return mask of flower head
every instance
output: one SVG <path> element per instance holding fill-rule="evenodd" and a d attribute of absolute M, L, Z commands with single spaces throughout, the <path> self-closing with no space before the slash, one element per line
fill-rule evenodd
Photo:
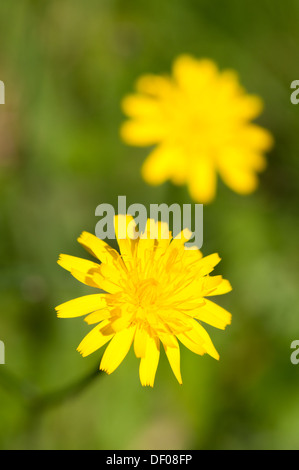
<path fill-rule="evenodd" d="M 149 75 L 142 76 L 136 83 L 137 93 L 124 98 L 122 105 L 124 112 L 130 119 L 124 122 L 121 128 L 122 139 L 128 144 L 138 146 L 157 145 L 145 161 L 142 168 L 142 175 L 149 184 L 158 185 L 169 179 L 175 184 L 187 184 L 191 197 L 196 201 L 202 203 L 211 202 L 215 197 L 217 172 L 230 188 L 240 194 L 248 194 L 255 190 L 258 184 L 257 173 L 265 168 L 266 162 L 264 154 L 272 145 L 272 138 L 269 132 L 250 122 L 262 112 L 262 102 L 259 97 L 247 94 L 240 84 L 236 73 L 232 71 L 219 72 L 214 62 L 210 60 L 197 60 L 187 55 L 181 55 L 174 61 L 172 77 Z"/>
<path fill-rule="evenodd" d="M 100 368 L 110 374 L 120 365 L 133 343 L 136 357 L 140 359 L 139 373 L 141 384 L 153 386 L 160 355 L 160 344 L 162 343 L 171 367 L 178 382 L 182 383 L 180 368 L 180 353 L 179 342 L 195 353 L 201 355 L 207 353 L 217 360 L 219 356 L 208 334 L 201 323 L 206 323 L 223 330 L 231 321 L 231 314 L 205 297 L 223 294 L 231 290 L 230 283 L 219 275 L 210 277 L 211 272 L 220 259 L 216 253 L 204 258 L 199 250 L 186 250 L 184 244 L 191 236 L 187 229 L 173 239 L 166 223 L 157 223 L 152 219 L 148 219 L 144 232 L 137 233 L 135 222 L 131 216 L 115 216 L 115 227 L 120 253 L 92 234 L 83 232 L 77 241 L 102 263 L 102 264 L 63 254 L 59 258 L 58 263 L 81 282 L 106 292 L 80 297 L 57 306 L 58 317 L 68 318 L 86 315 L 85 321 L 90 325 L 96 324 L 79 345 L 78 350 L 84 356 L 91 354 L 109 342 L 101 361 Z M 125 227 L 125 237 L 120 236 L 120 232 Z"/>

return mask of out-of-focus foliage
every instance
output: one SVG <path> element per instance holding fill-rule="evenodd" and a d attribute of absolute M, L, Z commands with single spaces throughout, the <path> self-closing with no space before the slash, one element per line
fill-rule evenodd
<path fill-rule="evenodd" d="M 197 449 L 298 448 L 299 408 L 299 367 L 290 362 L 290 343 L 299 337 L 299 253 L 298 249 L 299 229 L 298 209 L 299 191 L 299 108 L 290 103 L 290 83 L 298 78 L 299 6 L 297 0 L 277 1 L 153 0 L 25 1 L 0 3 L 0 78 L 6 85 L 6 105 L 0 105 L 0 210 L 1 295 L 0 338 L 6 346 L 6 365 L 0 365 L 0 447 L 4 449 Z M 247 197 L 236 195 L 219 182 L 217 199 L 204 209 L 204 254 L 218 252 L 223 259 L 218 270 L 233 284 L 233 292 L 220 298 L 219 303 L 233 313 L 233 321 L 225 333 L 211 328 L 209 332 L 220 355 L 219 363 L 208 356 L 199 357 L 182 348 L 182 386 L 178 385 L 162 354 L 154 390 L 140 387 L 136 357 L 131 353 L 111 377 L 101 373 L 74 394 L 72 389 L 58 400 L 50 394 L 78 383 L 99 366 L 101 352 L 83 359 L 75 349 L 90 328 L 79 319 L 71 322 L 56 318 L 54 306 L 69 299 L 93 292 L 69 276 L 55 263 L 60 252 L 83 256 L 82 249 L 74 240 L 84 230 L 95 232 L 95 207 L 102 202 L 117 205 L 117 195 L 127 195 L 127 203 L 191 203 L 186 189 L 165 184 L 156 188 L 147 186 L 140 177 L 140 168 L 149 150 L 126 147 L 119 138 L 119 127 L 124 118 L 120 109 L 121 98 L 132 90 L 135 79 L 143 73 L 168 73 L 174 57 L 182 53 L 211 58 L 222 68 L 235 68 L 249 93 L 259 94 L 265 100 L 265 110 L 257 122 L 272 132 L 276 141 L 257 192 Z M 38 400 L 46 394 L 46 401 Z"/>

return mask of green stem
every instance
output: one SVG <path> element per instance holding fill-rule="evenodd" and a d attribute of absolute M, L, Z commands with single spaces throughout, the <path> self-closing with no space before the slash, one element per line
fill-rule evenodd
<path fill-rule="evenodd" d="M 99 371 L 98 367 L 92 369 L 89 373 L 77 381 L 58 390 L 42 394 L 36 391 L 35 387 L 31 384 L 18 378 L 8 370 L 1 371 L 0 376 L 0 385 L 10 393 L 14 395 L 23 402 L 24 406 L 31 411 L 40 412 L 55 406 L 77 395 L 87 387 L 94 380 L 98 377 L 103 375 L 103 372 Z"/>

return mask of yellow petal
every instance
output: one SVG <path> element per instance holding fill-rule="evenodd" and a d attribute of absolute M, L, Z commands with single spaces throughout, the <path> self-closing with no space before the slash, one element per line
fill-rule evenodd
<path fill-rule="evenodd" d="M 109 309 L 104 308 L 100 310 L 98 310 L 96 311 L 91 313 L 84 318 L 84 320 L 87 324 L 91 325 L 92 324 L 99 323 L 102 321 L 111 317 L 111 313 Z"/>
<path fill-rule="evenodd" d="M 210 296 L 226 294 L 232 290 L 232 287 L 229 281 L 224 279 L 222 279 L 222 282 L 214 289 L 209 293 L 205 293 L 205 296 Z"/>
<path fill-rule="evenodd" d="M 193 341 L 185 334 L 187 333 L 180 333 L 176 335 L 178 336 L 177 337 L 184 346 L 196 354 L 200 355 L 204 355 L 206 352 L 205 348 L 200 344 Z"/>
<path fill-rule="evenodd" d="M 129 269 L 132 262 L 133 252 L 135 245 L 135 240 L 131 238 L 134 231 L 135 231 L 136 225 L 134 220 L 132 216 L 119 214 L 115 216 L 114 221 L 115 232 L 122 257 L 125 264 Z"/>
<path fill-rule="evenodd" d="M 141 76 L 136 83 L 136 88 L 138 92 L 146 94 L 156 98 L 160 98 L 164 99 L 166 95 L 167 97 L 173 93 L 173 85 L 171 81 L 168 77 L 149 74 Z"/>
<path fill-rule="evenodd" d="M 88 272 L 88 274 L 72 269 L 70 272 L 73 277 L 82 283 L 83 283 L 91 287 L 100 288 L 101 288 L 99 284 L 97 283 L 98 277 L 99 276 L 98 269 L 93 269 Z"/>
<path fill-rule="evenodd" d="M 183 258 L 185 265 L 190 267 L 193 266 L 191 265 L 196 266 L 199 261 L 203 258 L 203 256 L 202 252 L 198 249 L 192 250 L 194 249 L 186 249 L 186 246 L 185 248 Z"/>
<path fill-rule="evenodd" d="M 156 373 L 159 361 L 160 354 L 160 350 L 159 341 L 155 336 L 155 338 L 148 334 L 147 336 L 145 356 L 141 358 L 140 363 L 139 371 L 140 381 L 143 386 L 149 386 L 153 387 Z"/>
<path fill-rule="evenodd" d="M 91 354 L 108 342 L 114 335 L 115 333 L 111 331 L 110 324 L 110 320 L 104 320 L 104 321 L 92 329 L 84 338 L 79 345 L 77 349 L 83 357 L 85 357 Z"/>
<path fill-rule="evenodd" d="M 174 374 L 180 384 L 182 384 L 182 379 L 180 369 L 180 352 L 179 345 L 176 339 L 175 338 L 176 343 L 176 347 L 171 347 L 163 343 L 164 347 L 169 363 Z"/>
<path fill-rule="evenodd" d="M 200 274 L 203 276 L 209 274 L 213 271 L 215 266 L 221 261 L 221 259 L 218 253 L 213 253 L 213 254 L 203 257 L 202 257 L 196 265 L 196 269 L 200 270 Z"/>
<path fill-rule="evenodd" d="M 73 269 L 80 271 L 87 272 L 91 269 L 98 269 L 100 265 L 96 263 L 88 260 L 73 256 L 64 254 L 60 254 L 57 263 L 65 269 L 69 271 Z"/>
<path fill-rule="evenodd" d="M 57 316 L 61 318 L 69 318 L 82 316 L 92 312 L 101 308 L 105 308 L 107 305 L 106 298 L 106 294 L 92 294 L 73 299 L 64 303 L 60 305 L 55 308 L 57 312 Z"/>
<path fill-rule="evenodd" d="M 223 279 L 221 275 L 213 276 L 206 275 L 206 276 L 202 278 L 201 293 L 202 296 L 206 296 L 213 295 L 213 292 L 222 284 L 223 280 Z"/>
<path fill-rule="evenodd" d="M 212 357 L 218 360 L 219 359 L 219 355 L 214 346 L 210 338 L 210 337 L 206 331 L 196 320 L 190 319 L 190 325 L 192 325 L 192 329 L 184 333 L 177 335 L 178 339 L 184 344 L 192 351 L 196 353 L 201 355 L 205 352 L 209 354 Z"/>
<path fill-rule="evenodd" d="M 227 166 L 222 165 L 222 166 L 219 170 L 221 176 L 224 181 L 231 189 L 240 194 L 244 195 L 249 194 L 256 190 L 258 183 L 258 179 L 256 175 L 253 170 L 241 168 L 241 167 L 227 165 Z"/>
<path fill-rule="evenodd" d="M 234 115 L 240 120 L 250 120 L 255 118 L 260 115 L 263 109 L 263 102 L 261 98 L 257 96 L 253 95 L 248 95 L 244 93 L 242 96 L 237 96 L 236 99 L 231 101 L 231 110 Z"/>
<path fill-rule="evenodd" d="M 121 137 L 124 142 L 130 145 L 137 146 L 149 146 L 157 143 L 161 141 L 165 135 L 165 131 L 162 126 L 158 123 L 154 121 L 144 121 L 140 119 L 130 121 L 126 121 L 121 125 L 120 132 Z"/>
<path fill-rule="evenodd" d="M 244 156 L 244 166 L 258 172 L 261 172 L 265 170 L 267 166 L 267 160 L 264 155 L 258 152 L 254 151 L 250 151 L 244 152 L 246 151 L 243 152 Z M 243 160 L 242 163 L 243 165 Z"/>
<path fill-rule="evenodd" d="M 174 147 L 169 147 L 166 145 L 160 145 L 155 149 L 153 150 L 143 163 L 141 171 L 142 176 L 145 181 L 149 184 L 153 185 L 157 185 L 161 184 L 178 172 L 174 170 L 176 169 L 177 163 L 181 159 L 181 155 L 179 149 Z"/>
<path fill-rule="evenodd" d="M 127 95 L 123 100 L 121 104 L 124 112 L 127 116 L 132 117 L 149 117 L 155 120 L 160 117 L 160 109 L 157 100 L 149 96 L 138 94 L 131 95 Z"/>
<path fill-rule="evenodd" d="M 237 136 L 237 143 L 239 142 L 244 147 L 258 152 L 270 150 L 273 145 L 274 141 L 272 134 L 267 130 L 255 124 L 251 123 L 241 129 Z"/>
<path fill-rule="evenodd" d="M 134 341 L 134 351 L 137 358 L 140 358 L 145 357 L 147 337 L 148 335 L 145 329 L 139 326 L 138 326 L 136 330 Z"/>
<path fill-rule="evenodd" d="M 189 191 L 191 196 L 196 202 L 204 204 L 209 203 L 214 199 L 216 190 L 216 176 L 215 169 L 213 165 L 212 160 L 207 157 L 199 157 L 196 161 L 192 167 L 189 177 Z"/>
<path fill-rule="evenodd" d="M 119 255 L 116 250 L 112 249 L 109 245 L 99 238 L 92 234 L 87 232 L 83 232 L 78 239 L 78 242 L 89 252 L 94 256 L 104 263 L 112 263 L 118 259 Z"/>
<path fill-rule="evenodd" d="M 119 332 L 123 330 L 124 329 L 128 328 L 131 322 L 131 316 L 123 314 L 125 313 L 123 312 L 122 311 L 122 315 L 111 319 L 111 327 L 115 332 Z"/>
<path fill-rule="evenodd" d="M 113 277 L 108 278 L 106 277 L 107 271 L 103 270 L 104 265 L 102 264 L 97 271 L 91 270 L 87 275 L 84 273 L 78 271 L 72 270 L 71 273 L 77 280 L 90 286 L 98 288 L 111 294 L 115 294 L 121 291 L 120 285 L 115 282 Z M 119 273 L 117 273 L 116 281 L 119 281 Z M 102 275 L 102 271 L 104 271 L 105 275 Z"/>
<path fill-rule="evenodd" d="M 137 326 L 132 326 L 115 334 L 114 338 L 111 341 L 106 349 L 100 364 L 100 369 L 107 372 L 109 374 L 113 372 L 120 364 L 123 360 L 127 354 L 131 346 L 135 332 Z"/>
<path fill-rule="evenodd" d="M 110 293 L 116 293 L 120 291 L 120 287 L 117 283 L 120 277 L 120 271 L 115 268 L 114 267 L 113 276 L 111 276 L 113 267 L 112 264 L 109 273 L 110 280 L 106 277 L 105 270 L 109 269 L 104 267 L 107 265 L 101 264 L 101 265 L 88 260 L 68 255 L 61 254 L 59 259 L 58 264 L 69 271 L 77 280 L 92 287 L 96 287 L 106 291 Z"/>
<path fill-rule="evenodd" d="M 212 83 L 217 77 L 218 71 L 216 65 L 212 60 L 206 59 L 199 60 L 195 59 L 191 56 L 185 54 L 177 57 L 173 65 L 173 74 L 177 82 L 182 89 L 194 98 L 200 94 L 204 100 L 205 95 L 202 90 L 203 85 L 204 86 L 212 87 Z"/>
<path fill-rule="evenodd" d="M 184 228 L 173 240 L 173 241 L 178 240 L 180 240 L 183 244 L 190 240 L 191 236 L 192 238 L 192 233 L 190 229 L 186 228 Z"/>
<path fill-rule="evenodd" d="M 170 329 L 169 328 L 165 331 L 158 331 L 158 336 L 161 341 L 165 347 L 167 346 L 170 348 L 176 348 L 177 346 L 177 340 L 176 338 Z"/>
<path fill-rule="evenodd" d="M 148 219 L 145 229 L 142 233 L 140 237 L 136 253 L 137 258 L 141 271 L 144 272 L 146 278 L 146 273 L 150 270 L 154 262 L 155 254 L 157 243 L 155 238 L 156 232 L 155 227 L 156 229 L 156 222 L 152 219 Z"/>
<path fill-rule="evenodd" d="M 205 304 L 199 308 L 196 318 L 219 329 L 225 329 L 225 327 L 231 323 L 231 314 L 227 311 L 218 305 L 212 302 L 205 298 Z"/>

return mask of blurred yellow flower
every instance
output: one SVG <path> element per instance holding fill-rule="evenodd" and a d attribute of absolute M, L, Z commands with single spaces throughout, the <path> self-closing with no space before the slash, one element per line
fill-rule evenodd
<path fill-rule="evenodd" d="M 211 272 L 220 259 L 217 253 L 204 258 L 199 250 L 186 250 L 184 244 L 190 237 L 189 231 L 184 229 L 179 236 L 173 238 L 166 223 L 155 223 L 153 219 L 148 219 L 144 233 L 137 233 L 134 219 L 130 216 L 116 216 L 114 222 L 120 254 L 94 235 L 83 231 L 77 241 L 102 263 L 101 264 L 64 254 L 60 255 L 58 263 L 80 281 L 88 285 L 108 292 L 84 296 L 67 302 L 57 307 L 58 317 L 65 318 L 77 317 L 87 315 L 85 320 L 89 325 L 96 324 L 79 345 L 77 350 L 84 356 L 89 355 L 110 341 L 101 360 L 100 369 L 110 374 L 120 365 L 134 342 L 135 357 L 140 358 L 139 373 L 141 384 L 153 386 L 160 355 L 160 341 L 163 345 L 169 362 L 177 381 L 182 384 L 180 368 L 180 350 L 178 340 L 193 352 L 200 355 L 207 353 L 217 360 L 219 356 L 208 334 L 201 324 L 201 321 L 223 330 L 231 321 L 231 314 L 205 297 L 228 293 L 231 289 L 230 283 L 219 275 L 210 277 Z M 125 228 L 124 237 L 120 237 L 121 227 Z"/>
<path fill-rule="evenodd" d="M 205 203 L 211 202 L 215 198 L 217 173 L 230 188 L 240 194 L 248 194 L 255 190 L 258 183 L 257 172 L 264 170 L 266 163 L 263 153 L 271 148 L 272 136 L 268 131 L 250 122 L 262 112 L 262 101 L 259 97 L 247 94 L 240 84 L 236 72 L 227 70 L 219 73 L 215 63 L 209 59 L 197 60 L 187 55 L 181 55 L 174 61 L 172 77 L 151 75 L 142 76 L 136 83 L 137 93 L 125 97 L 122 103 L 123 112 L 131 119 L 124 122 L 121 128 L 121 136 L 127 144 L 138 146 L 148 146 L 158 144 L 145 161 L 142 168 L 143 179 L 150 184 L 157 185 L 169 179 L 176 185 L 187 184 L 191 196 L 196 202 Z"/>

